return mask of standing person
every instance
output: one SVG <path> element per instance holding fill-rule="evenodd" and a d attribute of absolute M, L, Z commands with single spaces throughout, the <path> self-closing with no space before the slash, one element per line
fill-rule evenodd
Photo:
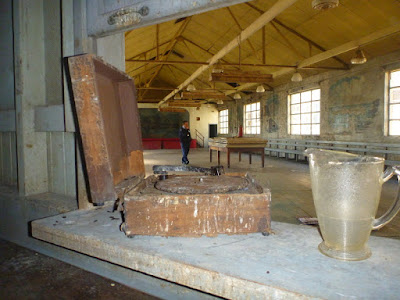
<path fill-rule="evenodd" d="M 189 161 L 187 157 L 188 153 L 189 153 L 190 145 L 192 139 L 191 138 L 189 126 L 188 121 L 184 121 L 183 120 L 182 125 L 179 131 L 179 135 L 180 143 L 182 151 L 182 164 L 189 164 Z"/>

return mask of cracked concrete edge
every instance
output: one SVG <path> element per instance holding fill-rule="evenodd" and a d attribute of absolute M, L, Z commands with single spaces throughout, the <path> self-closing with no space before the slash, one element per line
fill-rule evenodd
<path fill-rule="evenodd" d="M 132 249 L 127 249 L 118 245 L 105 243 L 101 240 L 90 237 L 80 238 L 73 234 L 66 233 L 60 230 L 54 229 L 41 224 L 39 220 L 32 222 L 32 233 L 35 238 L 70 249 L 100 259 L 160 278 L 211 294 L 231 299 L 316 299 L 316 298 L 303 295 L 277 287 L 265 285 L 255 282 L 235 277 L 187 264 L 175 261 L 155 255 L 150 255 L 141 251 L 132 252 Z"/>

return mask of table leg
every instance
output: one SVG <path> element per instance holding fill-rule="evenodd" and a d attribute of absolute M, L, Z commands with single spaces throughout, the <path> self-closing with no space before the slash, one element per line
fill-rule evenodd
<path fill-rule="evenodd" d="M 231 150 L 227 149 L 227 167 L 230 168 L 230 151 Z"/>
<path fill-rule="evenodd" d="M 239 152 L 239 162 L 241 162 L 241 152 L 239 150 L 238 154 Z"/>
<path fill-rule="evenodd" d="M 262 168 L 264 168 L 265 154 L 265 152 L 263 148 L 261 151 L 262 166 Z"/>
<path fill-rule="evenodd" d="M 212 150 L 210 147 L 209 152 L 210 158 L 210 162 L 212 162 Z"/>
<path fill-rule="evenodd" d="M 252 154 L 253 153 L 249 152 L 249 164 L 252 164 Z"/>
<path fill-rule="evenodd" d="M 221 151 L 217 150 L 218 164 L 219 166 L 220 164 L 220 152 Z"/>

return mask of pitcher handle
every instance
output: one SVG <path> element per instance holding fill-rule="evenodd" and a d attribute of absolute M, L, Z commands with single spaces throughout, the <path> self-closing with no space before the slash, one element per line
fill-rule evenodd
<path fill-rule="evenodd" d="M 388 181 L 389 179 L 395 175 L 397 175 L 398 183 L 399 185 L 398 189 L 397 194 L 392 205 L 385 214 L 384 214 L 379 218 L 374 220 L 372 230 L 376 230 L 381 228 L 391 221 L 396 215 L 400 210 L 400 166 L 392 166 L 394 167 L 387 168 L 382 175 L 382 179 L 384 183 Z"/>

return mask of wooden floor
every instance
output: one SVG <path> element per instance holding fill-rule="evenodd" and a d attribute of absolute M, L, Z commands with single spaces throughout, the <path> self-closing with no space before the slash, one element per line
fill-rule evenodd
<path fill-rule="evenodd" d="M 221 155 L 221 164 L 225 166 L 225 172 L 250 172 L 252 176 L 263 186 L 269 186 L 272 193 L 272 205 L 271 216 L 273 221 L 285 222 L 295 224 L 299 224 L 298 217 L 316 217 L 312 196 L 308 164 L 305 162 L 298 162 L 288 159 L 265 156 L 265 167 L 261 168 L 260 155 L 253 154 L 252 159 L 252 164 L 250 165 L 246 154 L 243 154 L 241 162 L 239 162 L 237 154 L 231 154 L 231 165 L 230 169 L 226 169 L 226 156 Z M 146 175 L 152 174 L 152 166 L 156 164 L 165 165 L 178 165 L 181 161 L 181 150 L 146 150 L 144 153 L 146 171 Z M 377 215 L 379 217 L 390 207 L 397 191 L 397 180 L 393 179 L 383 185 L 382 197 Z M 207 167 L 213 165 L 217 165 L 215 161 L 209 163 L 209 154 L 208 149 L 191 149 L 188 157 L 191 165 Z M 393 219 L 393 221 L 378 231 L 371 233 L 376 236 L 382 236 L 400 239 L 400 214 Z"/>

